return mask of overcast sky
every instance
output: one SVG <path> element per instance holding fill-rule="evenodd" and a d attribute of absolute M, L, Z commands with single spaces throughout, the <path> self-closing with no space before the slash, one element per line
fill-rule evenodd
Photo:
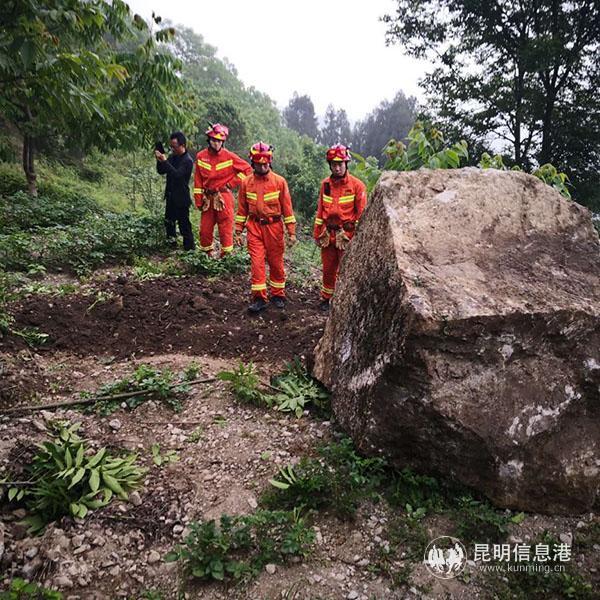
<path fill-rule="evenodd" d="M 191 28 L 204 37 L 205 41 L 218 48 L 218 55 L 234 64 L 242 81 L 268 94 L 282 108 L 286 106 L 294 91 L 311 96 L 318 114 L 322 115 L 329 103 L 346 110 L 352 121 L 363 117 L 384 99 L 391 99 L 398 90 L 423 98 L 417 83 L 427 67 L 426 63 L 406 57 L 399 46 L 385 47 L 385 25 L 378 20 L 385 13 L 394 13 L 395 0 L 306 0 L 300 1 L 280 0 L 263 0 L 256 2 L 245 0 L 209 1 L 203 0 L 128 0 L 131 10 L 148 19 L 153 11 L 165 18 Z"/>

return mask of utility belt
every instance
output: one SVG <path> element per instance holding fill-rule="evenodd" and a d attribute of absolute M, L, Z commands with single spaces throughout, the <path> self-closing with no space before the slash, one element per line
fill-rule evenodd
<path fill-rule="evenodd" d="M 332 232 L 336 232 L 340 230 L 343 230 L 347 232 L 354 231 L 356 227 L 355 221 L 347 221 L 342 224 L 334 224 L 326 223 L 326 227 L 328 231 Z"/>
<path fill-rule="evenodd" d="M 215 194 L 229 191 L 229 188 L 225 187 L 220 187 L 222 188 L 214 189 L 206 189 L 204 190 L 204 194 L 208 196 L 214 196 Z"/>
<path fill-rule="evenodd" d="M 274 216 L 270 217 L 261 217 L 254 214 L 250 214 L 248 218 L 262 225 L 266 225 L 278 222 L 282 220 L 281 215 Z"/>

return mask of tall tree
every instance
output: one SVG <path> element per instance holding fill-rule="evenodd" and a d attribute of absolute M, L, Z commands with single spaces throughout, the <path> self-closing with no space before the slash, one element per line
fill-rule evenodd
<path fill-rule="evenodd" d="M 346 144 L 350 144 L 352 132 L 350 124 L 345 109 L 336 110 L 331 103 L 326 110 L 323 126 L 319 133 L 319 143 L 329 146 L 339 142 Z"/>
<path fill-rule="evenodd" d="M 300 96 L 296 91 L 283 112 L 284 121 L 287 127 L 296 131 L 302 135 L 306 135 L 313 140 L 317 140 L 318 134 L 318 125 L 313 102 L 308 95 L 304 95 Z"/>
<path fill-rule="evenodd" d="M 564 122 L 572 121 L 580 108 L 576 102 L 588 99 L 586 110 L 592 111 L 592 118 L 598 120 L 597 103 L 592 102 L 597 90 L 593 72 L 600 59 L 600 3 L 596 0 L 490 0 L 486 2 L 467 0 L 397 0 L 397 14 L 385 16 L 388 43 L 401 43 L 411 55 L 435 61 L 436 68 L 425 77 L 424 82 L 431 103 L 444 126 L 453 125 L 463 129 L 467 135 L 488 142 L 502 140 L 517 165 L 528 167 L 532 163 L 559 162 L 564 145 L 573 146 L 572 135 L 578 136 L 583 132 L 565 129 Z M 600 140 L 594 130 L 584 132 L 589 147 L 597 148 Z"/>
<path fill-rule="evenodd" d="M 400 140 L 405 138 L 415 121 L 417 115 L 416 110 L 416 100 L 413 96 L 407 98 L 403 92 L 399 91 L 392 101 L 384 100 L 364 119 L 356 123 L 352 137 L 352 148 L 357 152 L 365 157 L 372 156 L 378 159 L 383 159 L 383 149 L 391 138 Z"/>
<path fill-rule="evenodd" d="M 176 109 L 172 96 L 180 86 L 171 54 L 157 51 L 157 42 L 167 40 L 174 32 L 169 28 L 150 34 L 147 24 L 139 17 L 131 14 L 127 5 L 121 0 L 5 0 L 0 6 L 0 20 L 3 24 L 0 34 L 0 110 L 7 120 L 19 129 L 23 138 L 23 167 L 31 194 L 37 194 L 34 162 L 36 138 L 52 136 L 76 130 L 80 137 L 97 142 L 110 140 L 120 144 L 131 145 L 137 132 L 151 133 L 165 116 Z"/>

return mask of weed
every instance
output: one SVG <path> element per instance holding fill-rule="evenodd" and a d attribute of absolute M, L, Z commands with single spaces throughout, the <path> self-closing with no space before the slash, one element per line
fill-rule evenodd
<path fill-rule="evenodd" d="M 190 433 L 186 439 L 187 444 L 188 443 L 196 443 L 202 439 L 204 432 L 203 428 L 202 426 L 198 426 Z"/>
<path fill-rule="evenodd" d="M 477 500 L 468 495 L 458 498 L 457 505 L 453 512 L 456 527 L 455 534 L 465 545 L 477 543 L 497 543 L 503 540 L 508 532 L 508 526 L 512 519 L 510 513 L 497 511 L 486 501 Z"/>
<path fill-rule="evenodd" d="M 577 600 L 591 600 L 598 597 L 593 590 L 592 585 L 583 578 L 570 563 L 561 562 L 551 554 L 549 560 L 543 563 L 543 569 L 534 569 L 522 570 L 523 564 L 511 562 L 506 564 L 506 568 L 511 569 L 510 577 L 502 577 L 496 574 L 489 578 L 486 582 L 487 586 L 493 591 L 494 597 L 500 600 L 543 600 L 547 598 L 569 598 Z M 560 543 L 546 531 L 539 540 L 534 541 L 533 545 L 540 543 L 552 548 Z"/>
<path fill-rule="evenodd" d="M 308 374 L 298 359 L 287 365 L 285 371 L 272 379 L 272 385 L 281 391 L 274 395 L 270 401 L 280 411 L 293 413 L 298 417 L 302 416 L 304 410 L 310 406 L 315 408 L 318 413 L 328 416 L 330 411 L 329 402 L 329 394 L 321 385 Z"/>
<path fill-rule="evenodd" d="M 249 260 L 249 256 L 245 250 L 236 249 L 232 252 L 227 254 L 221 259 L 213 259 L 204 252 L 198 250 L 191 252 L 183 252 L 178 255 L 178 259 L 187 273 L 195 275 L 203 275 L 211 277 L 220 277 L 225 275 L 242 273 L 248 271 Z"/>
<path fill-rule="evenodd" d="M 239 516 L 222 515 L 218 526 L 214 520 L 189 524 L 191 533 L 185 540 L 183 545 L 175 547 L 165 558 L 167 562 L 182 561 L 185 575 L 204 580 L 248 580 L 258 575 L 267 563 L 282 563 L 290 556 L 306 556 L 314 539 L 314 531 L 308 527 L 298 510 L 289 511 L 271 511 L 261 510 L 249 515 Z"/>
<path fill-rule="evenodd" d="M 154 443 L 151 448 L 152 458 L 155 465 L 159 467 L 172 463 L 178 462 L 180 460 L 180 456 L 176 451 L 172 450 L 167 451 L 163 454 L 161 454 L 160 446 L 158 443 Z"/>
<path fill-rule="evenodd" d="M 440 511 L 445 505 L 445 500 L 442 489 L 438 481 L 432 477 L 416 474 L 408 468 L 406 468 L 399 472 L 394 472 L 391 476 L 391 481 L 386 494 L 387 499 L 392 506 L 408 507 L 407 512 L 421 511 L 423 517 L 428 511 Z"/>
<path fill-rule="evenodd" d="M 260 382 L 254 366 L 251 362 L 246 366 L 241 362 L 237 370 L 226 371 L 222 371 L 217 374 L 217 379 L 228 382 L 235 397 L 243 402 L 255 405 L 262 405 L 266 404 L 266 399 L 265 394 L 258 389 Z"/>
<path fill-rule="evenodd" d="M 165 404 L 173 410 L 177 411 L 181 410 L 181 396 L 190 391 L 190 386 L 186 384 L 185 376 L 180 375 L 177 379 L 174 373 L 168 369 L 161 371 L 150 366 L 141 364 L 135 371 L 132 377 L 128 377 L 101 387 L 93 394 L 86 392 L 81 394 L 81 398 L 88 398 L 92 396 L 107 397 L 107 400 L 100 400 L 94 404 L 94 409 L 103 414 L 109 414 L 121 407 L 123 401 L 128 409 L 133 409 L 146 401 L 153 399 Z M 109 397 L 132 392 L 145 392 L 139 396 L 135 395 L 124 399 L 113 399 Z"/>
<path fill-rule="evenodd" d="M 28 582 L 18 578 L 11 581 L 9 589 L 5 591 L 0 591 L 0 600 L 62 600 L 64 596 L 60 592 L 43 587 L 33 582 Z"/>
<path fill-rule="evenodd" d="M 332 508 L 340 518 L 351 518 L 364 500 L 377 498 L 377 490 L 382 483 L 386 462 L 379 458 L 365 458 L 358 455 L 350 438 L 342 438 L 339 442 L 326 445 L 317 449 L 320 458 L 303 458 L 296 466 L 288 465 L 281 469 L 276 478 L 269 481 L 273 489 L 267 490 L 261 498 L 262 504 L 268 508 L 290 508 L 301 506 L 312 509 Z"/>
<path fill-rule="evenodd" d="M 9 487 L 8 492 L 8 501 L 23 501 L 32 515 L 26 519 L 30 526 L 30 533 L 42 530 L 47 523 L 67 514 L 82 518 L 91 510 L 107 505 L 115 495 L 122 499 L 127 499 L 127 492 L 139 485 L 144 473 L 135 463 L 137 456 L 130 454 L 120 458 L 111 456 L 104 447 L 92 455 L 87 441 L 76 435 L 80 425 L 57 422 L 55 426 L 55 434 L 52 440 L 37 446 L 38 450 L 26 470 L 25 475 L 28 485 L 24 487 Z"/>

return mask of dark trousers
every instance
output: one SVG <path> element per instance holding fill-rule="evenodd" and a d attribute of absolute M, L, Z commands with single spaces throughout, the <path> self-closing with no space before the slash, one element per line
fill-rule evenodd
<path fill-rule="evenodd" d="M 189 207 L 177 207 L 167 202 L 165 212 L 165 225 L 166 235 L 168 239 L 176 238 L 176 223 L 179 227 L 179 231 L 183 238 L 183 246 L 185 250 L 194 250 L 195 246 L 194 238 L 191 224 L 189 216 Z"/>

